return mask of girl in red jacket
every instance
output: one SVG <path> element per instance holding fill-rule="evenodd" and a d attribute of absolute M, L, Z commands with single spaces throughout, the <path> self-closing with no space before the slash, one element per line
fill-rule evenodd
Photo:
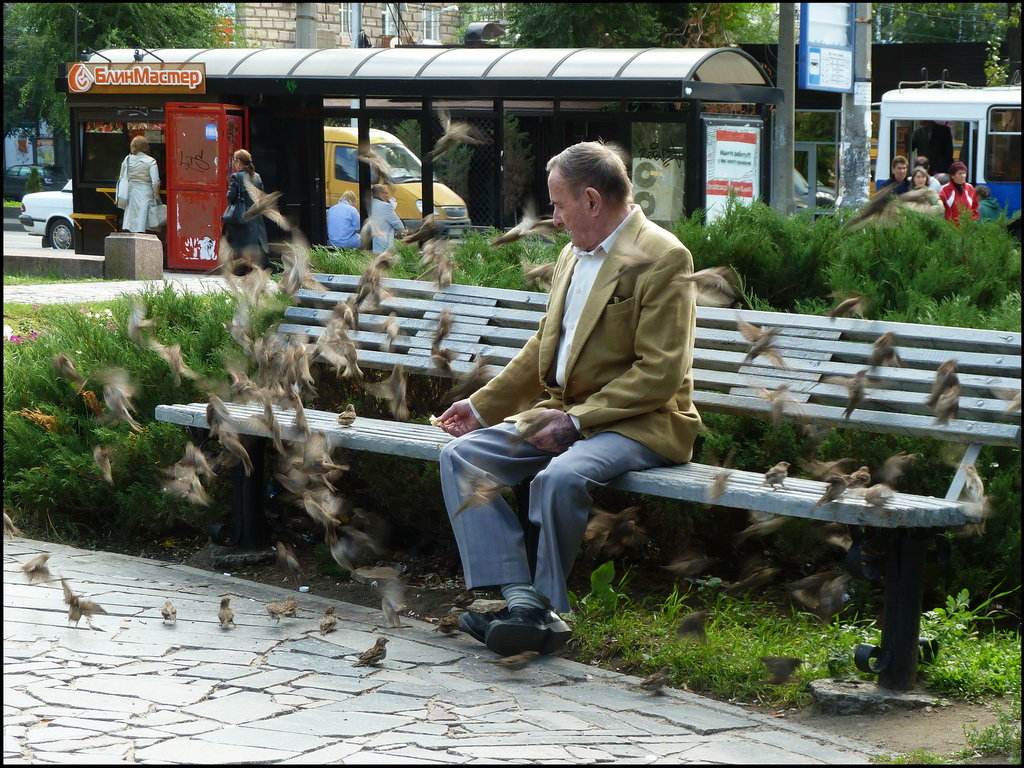
<path fill-rule="evenodd" d="M 966 181 L 967 173 L 967 167 L 963 162 L 955 161 L 949 167 L 950 181 L 942 187 L 938 194 L 943 206 L 946 220 L 958 224 L 962 209 L 970 210 L 972 219 L 979 219 L 978 209 L 979 201 L 974 187 Z"/>

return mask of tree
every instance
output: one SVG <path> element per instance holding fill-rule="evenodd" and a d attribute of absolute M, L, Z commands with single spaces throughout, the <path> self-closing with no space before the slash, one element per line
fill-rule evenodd
<path fill-rule="evenodd" d="M 989 53 L 985 68 L 989 85 L 997 85 L 1007 82 L 1009 74 L 1020 68 L 1020 3 L 909 3 L 879 3 L 874 5 L 875 28 L 873 41 L 882 43 L 923 42 L 987 42 Z"/>
<path fill-rule="evenodd" d="M 645 47 L 713 47 L 742 42 L 770 42 L 774 37 L 775 4 L 748 3 L 514 3 L 504 6 L 510 33 L 505 39 L 507 45 L 544 48 L 557 47 L 575 48 L 588 47 L 628 48 Z"/>
<path fill-rule="evenodd" d="M 130 47 L 161 48 L 226 47 L 229 43 L 218 29 L 224 14 L 217 3 L 13 3 L 4 6 L 4 134 L 27 124 L 49 123 L 55 135 L 69 137 L 69 115 L 65 94 L 56 92 L 55 85 L 58 63 L 77 61 L 81 50 Z M 76 52 L 75 15 L 78 19 Z"/>
<path fill-rule="evenodd" d="M 1019 4 L 993 3 L 905 3 L 876 3 L 873 7 L 875 21 L 874 42 L 881 43 L 960 42 L 979 42 L 991 40 L 1005 33 L 1007 18 L 1013 15 L 1013 5 L 1019 22 Z"/>

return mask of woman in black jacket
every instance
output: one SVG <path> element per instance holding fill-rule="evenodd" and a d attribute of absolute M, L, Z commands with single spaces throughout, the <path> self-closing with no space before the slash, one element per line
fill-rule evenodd
<path fill-rule="evenodd" d="M 269 248 L 266 226 L 262 215 L 257 215 L 242 223 L 224 222 L 223 233 L 235 257 L 245 263 L 258 264 L 259 268 L 270 269 Z M 247 188 L 246 181 L 261 192 L 263 188 L 261 177 L 256 171 L 250 153 L 244 149 L 239 149 L 234 153 L 232 166 L 233 172 L 229 180 L 227 197 L 230 205 L 240 201 L 246 211 L 255 204 Z"/>

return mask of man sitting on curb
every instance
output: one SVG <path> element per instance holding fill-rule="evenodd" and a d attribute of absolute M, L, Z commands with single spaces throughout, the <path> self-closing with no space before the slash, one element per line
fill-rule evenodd
<path fill-rule="evenodd" d="M 617 150 L 600 142 L 584 142 L 565 149 L 548 162 L 548 185 L 555 225 L 569 230 L 573 238 L 557 258 L 547 311 L 538 331 L 501 373 L 469 398 L 456 402 L 439 417 L 442 429 L 457 437 L 440 452 L 441 486 L 463 564 L 467 588 L 499 586 L 508 606 L 500 612 L 462 614 L 460 627 L 502 657 L 529 650 L 552 654 L 570 640 L 571 630 L 554 611 L 569 611 L 566 579 L 581 545 L 591 506 L 590 487 L 605 484 L 624 472 L 688 462 L 701 421 L 691 401 L 695 305 L 693 286 L 673 279 L 692 272 L 692 254 L 671 234 L 649 221 L 633 201 L 626 166 Z M 492 492 L 488 501 L 468 501 L 475 487 L 510 487 L 530 477 L 529 522 L 539 530 L 535 570 L 531 573 L 522 526 L 506 501 Z"/>

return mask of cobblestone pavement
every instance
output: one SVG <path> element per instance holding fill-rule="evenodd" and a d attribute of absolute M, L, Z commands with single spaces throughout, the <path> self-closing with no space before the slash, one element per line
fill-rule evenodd
<path fill-rule="evenodd" d="M 41 304 L 107 301 L 124 294 L 140 292 L 150 287 L 161 288 L 165 282 L 169 282 L 180 292 L 204 293 L 226 289 L 224 278 L 219 276 L 165 272 L 162 280 L 108 281 L 60 283 L 3 287 L 3 302 L 8 303 Z"/>
<path fill-rule="evenodd" d="M 5 539 L 3 605 L 4 763 L 78 762 L 217 763 L 681 763 L 865 763 L 877 750 L 679 690 L 655 696 L 627 689 L 639 679 L 554 657 L 544 657 L 518 673 L 483 663 L 492 653 L 467 635 L 442 636 L 428 623 L 405 618 L 404 628 L 380 629 L 380 611 L 179 565 L 25 539 Z M 65 576 L 74 591 L 101 604 L 108 613 L 94 618 L 95 629 L 69 626 L 60 582 L 30 584 L 19 566 L 43 551 L 51 553 L 48 565 L 54 576 Z M 382 634 L 390 638 L 386 659 L 377 667 L 354 667 L 352 662 Z M 275 625 L 264 603 L 289 595 L 299 599 L 298 616 Z M 220 596 L 230 595 L 237 627 L 224 630 L 216 622 Z M 334 605 L 340 620 L 336 631 L 321 637 L 317 620 L 326 605 Z M 177 624 L 164 624 L 159 609 L 168 598 L 177 606 Z"/>

